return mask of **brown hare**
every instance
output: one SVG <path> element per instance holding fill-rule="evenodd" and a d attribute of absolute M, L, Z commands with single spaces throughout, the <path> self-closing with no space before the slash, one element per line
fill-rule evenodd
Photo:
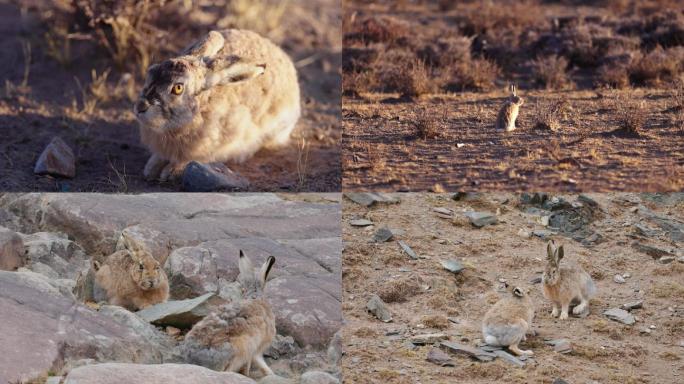
<path fill-rule="evenodd" d="M 551 313 L 553 317 L 559 317 L 560 321 L 568 318 L 568 312 L 571 304 L 577 304 L 573 309 L 573 314 L 578 315 L 584 312 L 588 307 L 589 300 L 596 294 L 596 287 L 590 275 L 579 266 L 574 264 L 561 267 L 560 262 L 564 255 L 564 249 L 563 245 L 556 247 L 552 239 L 547 245 L 547 264 L 544 272 L 542 276 L 542 288 L 544 296 L 552 302 L 553 308 Z"/>
<path fill-rule="evenodd" d="M 511 84 L 510 89 L 512 94 L 503 105 L 498 114 L 496 122 L 496 129 L 508 132 L 514 131 L 516 128 L 515 124 L 520 108 L 524 103 L 524 99 L 518 96 L 517 95 L 517 87 Z"/>
<path fill-rule="evenodd" d="M 526 339 L 526 335 L 531 326 L 534 315 L 534 307 L 530 297 L 526 291 L 519 287 L 507 287 L 509 290 L 509 295 L 495 303 L 486 313 L 483 319 L 482 326 L 482 331 L 485 343 L 490 345 L 508 347 L 509 350 L 517 355 L 533 355 L 533 351 L 520 350 L 517 344 Z"/>

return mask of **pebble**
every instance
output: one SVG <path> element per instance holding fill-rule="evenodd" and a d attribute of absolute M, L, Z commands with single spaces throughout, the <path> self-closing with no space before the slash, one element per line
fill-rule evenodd
<path fill-rule="evenodd" d="M 402 241 L 398 241 L 398 243 L 404 253 L 406 253 L 411 259 L 416 260 L 418 259 L 418 255 L 413 251 L 411 247 L 409 247 L 406 243 Z"/>
<path fill-rule="evenodd" d="M 437 208 L 433 208 L 433 211 L 437 213 L 440 217 L 449 218 L 450 218 L 453 216 L 453 212 L 451 209 L 443 207 L 435 207 Z"/>
<path fill-rule="evenodd" d="M 480 212 L 472 211 L 464 213 L 464 214 L 470 221 L 472 225 L 479 228 L 497 223 L 497 218 L 495 214 L 488 212 Z"/>
<path fill-rule="evenodd" d="M 48 174 L 54 176 L 71 178 L 75 177 L 75 157 L 71 148 L 59 137 L 55 137 L 45 148 L 39 157 L 35 164 L 34 173 L 40 175 Z"/>
<path fill-rule="evenodd" d="M 423 334 L 412 336 L 410 340 L 413 344 L 417 345 L 421 345 L 434 344 L 443 340 L 447 340 L 448 336 L 444 333 L 433 333 L 429 334 Z"/>
<path fill-rule="evenodd" d="M 638 309 L 642 308 L 643 304 L 643 300 L 639 300 L 637 301 L 625 303 L 620 307 L 625 310 L 630 311 L 634 309 Z"/>
<path fill-rule="evenodd" d="M 368 302 L 366 307 L 368 311 L 374 315 L 375 317 L 384 322 L 392 322 L 392 317 L 386 305 L 380 298 L 380 297 L 374 294 Z"/>
<path fill-rule="evenodd" d="M 667 264 L 672 263 L 675 259 L 675 257 L 673 256 L 661 256 L 658 261 L 662 264 Z"/>
<path fill-rule="evenodd" d="M 444 352 L 438 348 L 432 348 L 428 353 L 426 359 L 428 361 L 443 367 L 447 367 L 447 366 L 451 367 L 455 366 L 455 365 L 449 355 Z"/>
<path fill-rule="evenodd" d="M 249 181 L 245 178 L 231 170 L 222 163 L 209 163 L 209 164 L 192 161 L 185 167 L 182 177 L 182 187 L 184 191 L 193 192 L 207 192 L 229 190 L 242 190 L 247 189 L 250 185 Z"/>
<path fill-rule="evenodd" d="M 521 368 L 525 366 L 525 362 L 523 361 L 519 358 L 503 350 L 494 350 L 493 352 L 496 356 L 501 358 L 514 365 Z"/>
<path fill-rule="evenodd" d="M 554 347 L 554 351 L 558 353 L 563 353 L 563 354 L 572 352 L 573 349 L 571 344 L 569 340 L 564 338 L 562 339 L 557 339 L 553 340 L 545 341 L 545 343 Z"/>
<path fill-rule="evenodd" d="M 350 221 L 350 225 L 358 227 L 364 227 L 373 225 L 373 222 L 369 221 L 371 220 L 363 219 L 356 219 Z"/>
<path fill-rule="evenodd" d="M 441 263 L 444 268 L 449 271 L 456 274 L 461 272 L 461 271 L 466 268 L 459 262 L 455 260 L 450 260 L 446 261 L 442 261 Z"/>
<path fill-rule="evenodd" d="M 344 196 L 356 203 L 367 207 L 371 206 L 375 204 L 396 204 L 400 202 L 400 200 L 387 194 L 379 193 L 359 192 L 361 193 L 345 193 Z"/>
<path fill-rule="evenodd" d="M 388 228 L 384 227 L 377 230 L 373 236 L 372 241 L 378 243 L 384 242 L 388 241 L 392 239 L 394 235 L 392 231 Z"/>
<path fill-rule="evenodd" d="M 603 314 L 610 319 L 616 321 L 629 325 L 633 325 L 636 321 L 635 317 L 628 312 L 622 309 L 618 308 L 611 308 L 611 309 L 604 311 Z"/>
<path fill-rule="evenodd" d="M 488 352 L 481 349 L 453 342 L 442 341 L 440 344 L 440 347 L 448 352 L 456 354 L 460 354 L 465 355 L 478 360 L 486 362 L 494 360 L 497 355 L 491 352 Z"/>
<path fill-rule="evenodd" d="M 530 239 L 532 235 L 532 232 L 528 231 L 529 230 L 523 229 L 521 228 L 517 233 L 519 237 Z"/>
<path fill-rule="evenodd" d="M 625 278 L 621 275 L 620 274 L 616 274 L 613 279 L 615 283 L 622 284 L 624 284 L 626 282 Z"/>

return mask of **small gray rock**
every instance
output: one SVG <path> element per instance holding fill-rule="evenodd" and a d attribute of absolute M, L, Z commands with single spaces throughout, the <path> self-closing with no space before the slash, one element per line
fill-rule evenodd
<path fill-rule="evenodd" d="M 542 276 L 540 275 L 535 277 L 530 280 L 530 284 L 538 284 L 542 282 Z"/>
<path fill-rule="evenodd" d="M 451 209 L 443 207 L 436 207 L 432 209 L 435 212 L 439 215 L 444 217 L 449 218 L 453 216 L 453 212 Z"/>
<path fill-rule="evenodd" d="M 374 294 L 368 302 L 366 307 L 368 311 L 374 315 L 375 317 L 384 322 L 392 322 L 392 317 L 388 309 L 385 304 L 380 297 Z"/>
<path fill-rule="evenodd" d="M 69 146 L 59 137 L 55 137 L 46 147 L 41 154 L 36 162 L 34 169 L 34 173 L 40 175 L 48 174 L 53 176 L 71 178 L 75 177 L 75 157 L 73 152 Z"/>
<path fill-rule="evenodd" d="M 638 309 L 642 308 L 643 304 L 643 300 L 639 300 L 637 301 L 625 303 L 620 307 L 625 310 L 630 311 L 634 309 Z"/>
<path fill-rule="evenodd" d="M 432 333 L 428 334 L 421 334 L 412 336 L 410 340 L 412 344 L 419 345 L 423 345 L 434 344 L 440 341 L 449 339 L 447 334 L 443 333 Z"/>
<path fill-rule="evenodd" d="M 243 190 L 248 188 L 250 184 L 248 180 L 231 170 L 222 163 L 210 163 L 208 164 L 192 161 L 185 167 L 182 177 L 182 184 L 183 190 L 191 192 L 206 192 L 230 190 Z"/>
<path fill-rule="evenodd" d="M 411 259 L 416 260 L 418 259 L 418 255 L 404 242 L 402 241 L 398 241 L 399 246 L 400 246 L 404 253 L 406 253 Z"/>
<path fill-rule="evenodd" d="M 532 232 L 532 236 L 533 235 L 540 238 L 544 240 L 546 240 L 551 239 L 549 238 L 557 233 L 552 231 L 546 230 L 535 230 L 533 231 Z"/>
<path fill-rule="evenodd" d="M 464 214 L 470 221 L 472 225 L 479 228 L 497 223 L 497 218 L 495 214 L 488 212 L 478 212 L 472 211 L 464 213 Z"/>
<path fill-rule="evenodd" d="M 626 281 L 624 277 L 620 274 L 616 274 L 613 279 L 615 283 L 622 284 L 624 284 Z"/>
<path fill-rule="evenodd" d="M 568 382 L 563 379 L 559 378 L 556 378 L 553 382 L 552 384 L 569 384 Z"/>
<path fill-rule="evenodd" d="M 467 356 L 477 360 L 486 362 L 494 360 L 497 356 L 496 354 L 482 350 L 482 349 L 469 346 L 453 342 L 444 341 L 440 343 L 440 347 L 448 352 L 455 354 L 459 354 Z"/>
<path fill-rule="evenodd" d="M 441 263 L 444 268 L 449 271 L 453 273 L 457 274 L 464 270 L 465 268 L 461 262 L 454 260 L 448 260 L 446 261 L 442 261 Z"/>
<path fill-rule="evenodd" d="M 664 264 L 669 264 L 676 260 L 674 256 L 663 256 L 658 259 L 659 263 Z"/>
<path fill-rule="evenodd" d="M 364 227 L 373 225 L 373 222 L 369 221 L 371 220 L 363 219 L 355 219 L 350 221 L 350 225 L 353 226 L 360 227 Z"/>
<path fill-rule="evenodd" d="M 573 348 L 572 349 L 572 345 L 568 339 L 557 339 L 553 340 L 545 341 L 545 343 L 554 347 L 554 351 L 558 353 L 563 353 L 563 354 L 572 352 Z"/>
<path fill-rule="evenodd" d="M 428 361 L 443 367 L 447 367 L 447 366 L 451 367 L 455 366 L 455 365 L 449 355 L 444 352 L 438 348 L 432 348 L 428 353 L 426 359 Z"/>
<path fill-rule="evenodd" d="M 374 233 L 372 240 L 373 242 L 380 243 L 388 241 L 392 239 L 394 235 L 392 231 L 388 228 L 384 227 L 379 229 Z"/>
<path fill-rule="evenodd" d="M 509 353 L 503 350 L 494 350 L 493 352 L 496 356 L 501 358 L 514 365 L 521 368 L 525 366 L 525 362 Z"/>
<path fill-rule="evenodd" d="M 640 243 L 637 242 L 632 243 L 632 247 L 638 251 L 646 254 L 650 256 L 655 259 L 658 259 L 664 256 L 671 256 L 672 252 L 671 251 Z"/>
<path fill-rule="evenodd" d="M 345 193 L 344 196 L 356 203 L 364 206 L 369 207 L 377 203 L 380 204 L 396 204 L 400 202 L 400 200 L 389 195 L 381 193 L 375 193 L 362 192 L 358 193 Z"/>
<path fill-rule="evenodd" d="M 300 384 L 340 384 L 340 380 L 333 376 L 328 373 L 320 371 L 310 371 L 304 373 L 301 377 Z"/>
<path fill-rule="evenodd" d="M 183 329 L 189 328 L 200 320 L 210 312 L 205 304 L 215 293 L 208 293 L 201 296 L 191 299 L 175 301 L 169 301 L 157 304 L 139 311 L 135 313 L 146 321 L 158 325 L 171 326 Z"/>
<path fill-rule="evenodd" d="M 618 308 L 613 308 L 603 312 L 604 315 L 610 319 L 616 321 L 629 325 L 633 325 L 635 323 L 635 319 L 633 315 L 626 311 L 622 309 Z"/>

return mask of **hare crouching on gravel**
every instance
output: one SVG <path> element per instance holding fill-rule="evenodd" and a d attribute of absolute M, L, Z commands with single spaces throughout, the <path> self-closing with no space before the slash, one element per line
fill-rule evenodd
<path fill-rule="evenodd" d="M 244 298 L 240 302 L 227 304 L 198 322 L 187 335 L 181 347 L 181 353 L 188 362 L 219 371 L 239 372 L 248 377 L 253 363 L 267 375 L 274 374 L 264 360 L 263 353 L 271 344 L 276 334 L 275 318 L 270 305 L 263 297 L 263 291 L 267 278 L 276 259 L 270 255 L 261 268 L 255 269 L 249 259 L 240 251 L 238 280 L 242 288 Z"/>
<path fill-rule="evenodd" d="M 568 318 L 568 312 L 571 304 L 577 304 L 573 309 L 573 314 L 578 315 L 582 313 L 587 309 L 589 301 L 596 293 L 596 287 L 590 275 L 579 266 L 575 265 L 560 267 L 560 262 L 564 255 L 564 250 L 563 245 L 556 247 L 554 241 L 549 241 L 547 248 L 547 264 L 544 272 L 542 276 L 542 287 L 544 296 L 552 302 L 553 308 L 551 313 L 554 318 L 560 315 L 559 319 L 563 320 Z"/>
<path fill-rule="evenodd" d="M 508 347 L 510 351 L 518 355 L 533 355 L 532 351 L 519 350 L 518 344 L 522 341 L 526 339 L 526 335 L 531 326 L 534 315 L 534 307 L 528 293 L 519 287 L 515 287 L 510 290 L 510 296 L 504 298 L 495 303 L 486 313 L 483 319 L 482 330 L 485 343 L 494 346 L 499 346 Z"/>
<path fill-rule="evenodd" d="M 106 258 L 102 265 L 96 261 L 91 262 L 95 273 L 95 281 L 106 293 L 108 303 L 124 307 L 129 310 L 134 311 L 167 301 L 169 296 L 169 288 L 167 276 L 157 261 L 148 252 L 136 247 L 131 243 L 127 243 L 128 249 L 118 251 Z"/>
<path fill-rule="evenodd" d="M 133 109 L 140 126 L 141 142 L 153 152 L 144 169 L 144 176 L 149 179 L 166 179 L 177 176 L 190 161 L 206 162 L 244 161 L 264 146 L 273 147 L 286 145 L 300 115 L 300 93 L 295 66 L 285 52 L 270 41 L 251 31 L 231 29 L 222 31 L 212 31 L 203 38 L 183 51 L 180 56 L 150 66 L 140 97 Z"/>
<path fill-rule="evenodd" d="M 508 132 L 514 131 L 516 128 L 515 124 L 520 108 L 524 103 L 524 99 L 518 96 L 517 95 L 517 86 L 511 85 L 511 90 L 512 94 L 504 104 L 498 114 L 496 124 L 496 130 L 504 130 Z"/>

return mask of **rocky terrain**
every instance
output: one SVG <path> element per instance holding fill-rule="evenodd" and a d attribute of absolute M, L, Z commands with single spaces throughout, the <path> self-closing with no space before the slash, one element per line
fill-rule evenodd
<path fill-rule="evenodd" d="M 684 371 L 684 195 L 615 193 L 579 195 L 567 194 L 390 194 L 348 193 L 343 202 L 343 310 L 346 322 L 342 335 L 345 351 L 342 366 L 346 380 L 356 383 L 493 383 L 681 383 Z M 578 263 L 593 277 L 599 292 L 590 302 L 588 315 L 561 321 L 550 316 L 551 304 L 543 298 L 540 283 L 546 260 L 545 246 L 549 238 L 566 245 L 564 263 Z M 520 347 L 535 352 L 529 359 L 516 358 L 505 350 L 482 345 L 481 320 L 488 308 L 504 294 L 503 283 L 530 289 L 536 312 L 532 325 L 533 333 Z"/>
<path fill-rule="evenodd" d="M 0 198 L 0 321 L 0 383 L 56 383 L 111 382 L 184 383 L 191 377 L 207 383 L 254 383 L 252 379 L 233 373 L 222 373 L 184 363 L 176 347 L 193 324 L 223 303 L 240 299 L 240 289 L 236 282 L 238 251 L 243 250 L 259 266 L 269 254 L 275 256 L 276 262 L 264 293 L 276 316 L 277 337 L 266 354 L 267 363 L 278 376 L 259 377 L 260 373 L 253 369 L 251 374 L 262 383 L 338 383 L 341 374 L 337 364 L 342 351 L 338 331 L 341 327 L 340 196 L 335 194 L 304 195 L 246 194 L 155 194 L 133 195 L 71 194 L 2 194 Z M 88 272 L 91 259 L 100 260 L 122 246 L 121 235 L 150 251 L 164 267 L 170 282 L 171 299 L 135 313 L 102 302 L 102 294 Z"/>

